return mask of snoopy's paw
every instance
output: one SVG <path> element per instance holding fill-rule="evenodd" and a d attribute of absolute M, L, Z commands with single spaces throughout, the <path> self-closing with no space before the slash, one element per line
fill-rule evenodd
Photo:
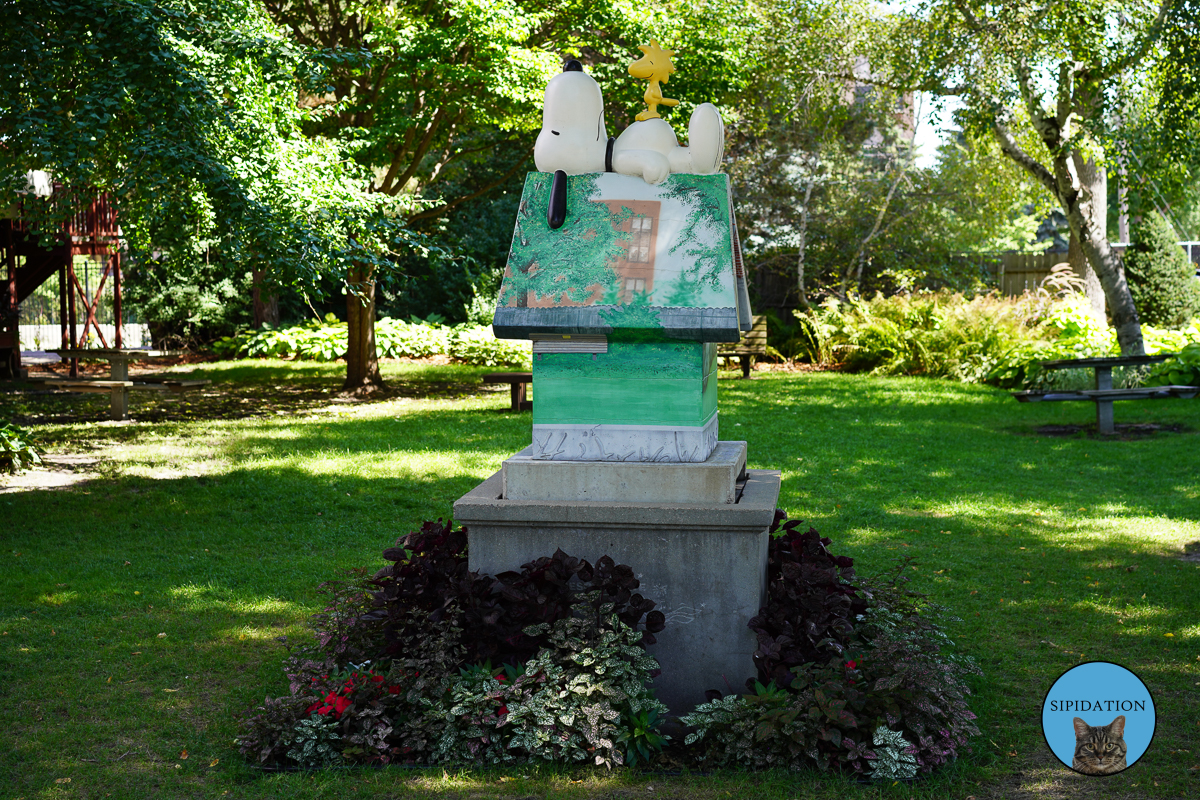
<path fill-rule="evenodd" d="M 689 123 L 689 136 L 688 147 L 695 172 L 701 174 L 710 174 L 717 171 L 723 158 L 724 144 L 724 125 L 718 110 L 710 103 L 705 103 L 696 107 L 691 116 Z"/>
<path fill-rule="evenodd" d="M 666 158 L 656 159 L 651 163 L 644 165 L 642 176 L 645 181 L 652 185 L 660 184 L 667 179 L 671 172 L 670 165 Z"/>
<path fill-rule="evenodd" d="M 613 167 L 616 172 L 629 176 L 640 177 L 648 183 L 653 184 L 660 184 L 668 177 L 671 171 L 671 164 L 667 157 L 657 151 L 642 149 L 633 149 L 629 150 L 615 150 L 613 157 Z"/>

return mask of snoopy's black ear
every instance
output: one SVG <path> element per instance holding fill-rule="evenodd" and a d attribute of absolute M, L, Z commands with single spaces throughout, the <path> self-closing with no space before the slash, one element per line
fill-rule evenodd
<path fill-rule="evenodd" d="M 578 72 L 582 72 L 583 70 L 582 64 L 576 59 L 569 59 L 564 65 L 563 72 L 569 72 L 573 71 Z"/>

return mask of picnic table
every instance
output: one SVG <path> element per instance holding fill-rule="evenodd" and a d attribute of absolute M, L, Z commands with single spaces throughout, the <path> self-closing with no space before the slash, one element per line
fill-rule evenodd
<path fill-rule="evenodd" d="M 1041 362 L 1042 368 L 1051 370 L 1070 369 L 1091 369 L 1094 373 L 1095 390 L 1089 390 L 1054 392 L 1028 391 L 1013 392 L 1014 397 L 1020 402 L 1063 401 L 1090 401 L 1096 403 L 1097 425 L 1098 431 L 1103 434 L 1114 434 L 1113 402 L 1119 400 L 1142 400 L 1176 398 L 1185 399 L 1195 397 L 1200 391 L 1200 387 L 1176 385 L 1114 389 L 1112 383 L 1112 371 L 1114 367 L 1142 366 L 1167 360 L 1173 355 L 1084 358 Z"/>
<path fill-rule="evenodd" d="M 178 393 L 210 384 L 211 380 L 178 380 L 165 376 L 145 376 L 131 381 L 129 374 L 129 362 L 171 357 L 182 355 L 184 351 L 140 349 L 86 349 L 65 348 L 47 351 L 57 354 L 63 359 L 94 360 L 105 361 L 110 364 L 110 376 L 106 379 L 54 378 L 38 378 L 37 382 L 71 391 L 106 393 L 110 394 L 110 420 L 125 420 L 128 415 L 128 400 L 130 390 L 170 391 Z"/>

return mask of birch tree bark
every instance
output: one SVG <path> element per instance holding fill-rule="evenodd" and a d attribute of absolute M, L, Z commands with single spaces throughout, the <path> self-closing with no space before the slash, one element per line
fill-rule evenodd
<path fill-rule="evenodd" d="M 1093 227 L 1107 238 L 1107 176 L 1103 166 L 1098 166 L 1095 159 L 1086 159 L 1077 151 L 1072 157 L 1082 187 L 1092 197 L 1090 219 Z M 1085 291 L 1092 313 L 1103 321 L 1105 316 L 1106 300 L 1103 288 L 1096 272 L 1085 255 L 1077 238 L 1072 234 L 1069 245 L 1068 260 L 1073 270 L 1083 278 Z"/>

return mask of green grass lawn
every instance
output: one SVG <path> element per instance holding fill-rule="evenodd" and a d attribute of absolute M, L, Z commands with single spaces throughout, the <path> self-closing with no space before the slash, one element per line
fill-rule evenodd
<path fill-rule="evenodd" d="M 285 797 L 831 797 L 1197 797 L 1200 782 L 1200 562 L 1182 560 L 1186 544 L 1200 541 L 1200 409 L 1200 402 L 1172 401 L 1117 404 L 1116 421 L 1171 424 L 1184 430 L 1118 440 L 1038 435 L 1039 426 L 1094 422 L 1092 406 L 1078 403 L 1019 405 L 1002 391 L 938 381 L 813 373 L 758 373 L 753 381 L 721 379 L 721 436 L 749 441 L 750 467 L 783 470 L 781 507 L 811 523 L 866 574 L 884 571 L 911 555 L 913 584 L 962 618 L 949 630 L 961 651 L 975 656 L 985 675 L 972 681 L 981 737 L 956 765 L 913 785 L 860 786 L 830 774 L 670 776 L 536 767 L 495 772 L 389 769 L 264 775 L 246 766 L 233 745 L 238 715 L 269 694 L 286 693 L 277 636 L 304 636 L 304 619 L 320 607 L 319 584 L 354 566 L 381 566 L 380 551 L 427 519 L 448 516 L 453 503 L 530 440 L 530 415 L 508 413 L 508 387 L 484 395 L 476 389 L 482 369 L 389 364 L 385 369 L 397 390 L 384 401 L 337 402 L 341 366 L 264 361 L 202 365 L 212 391 L 171 402 L 134 398 L 132 414 L 153 423 L 69 423 L 70 417 L 104 420 L 107 398 L 0 393 L 0 420 L 31 421 L 50 453 L 92 453 L 100 458 L 88 479 L 67 490 L 0 493 L 0 691 L 7 722 L 0 733 L 0 798 Z M 1048 687 L 1066 668 L 1086 660 L 1111 660 L 1137 671 L 1153 693 L 1159 722 L 1151 748 L 1133 768 L 1110 779 L 1085 779 L 1061 767 L 1043 743 L 1039 710 Z"/>

